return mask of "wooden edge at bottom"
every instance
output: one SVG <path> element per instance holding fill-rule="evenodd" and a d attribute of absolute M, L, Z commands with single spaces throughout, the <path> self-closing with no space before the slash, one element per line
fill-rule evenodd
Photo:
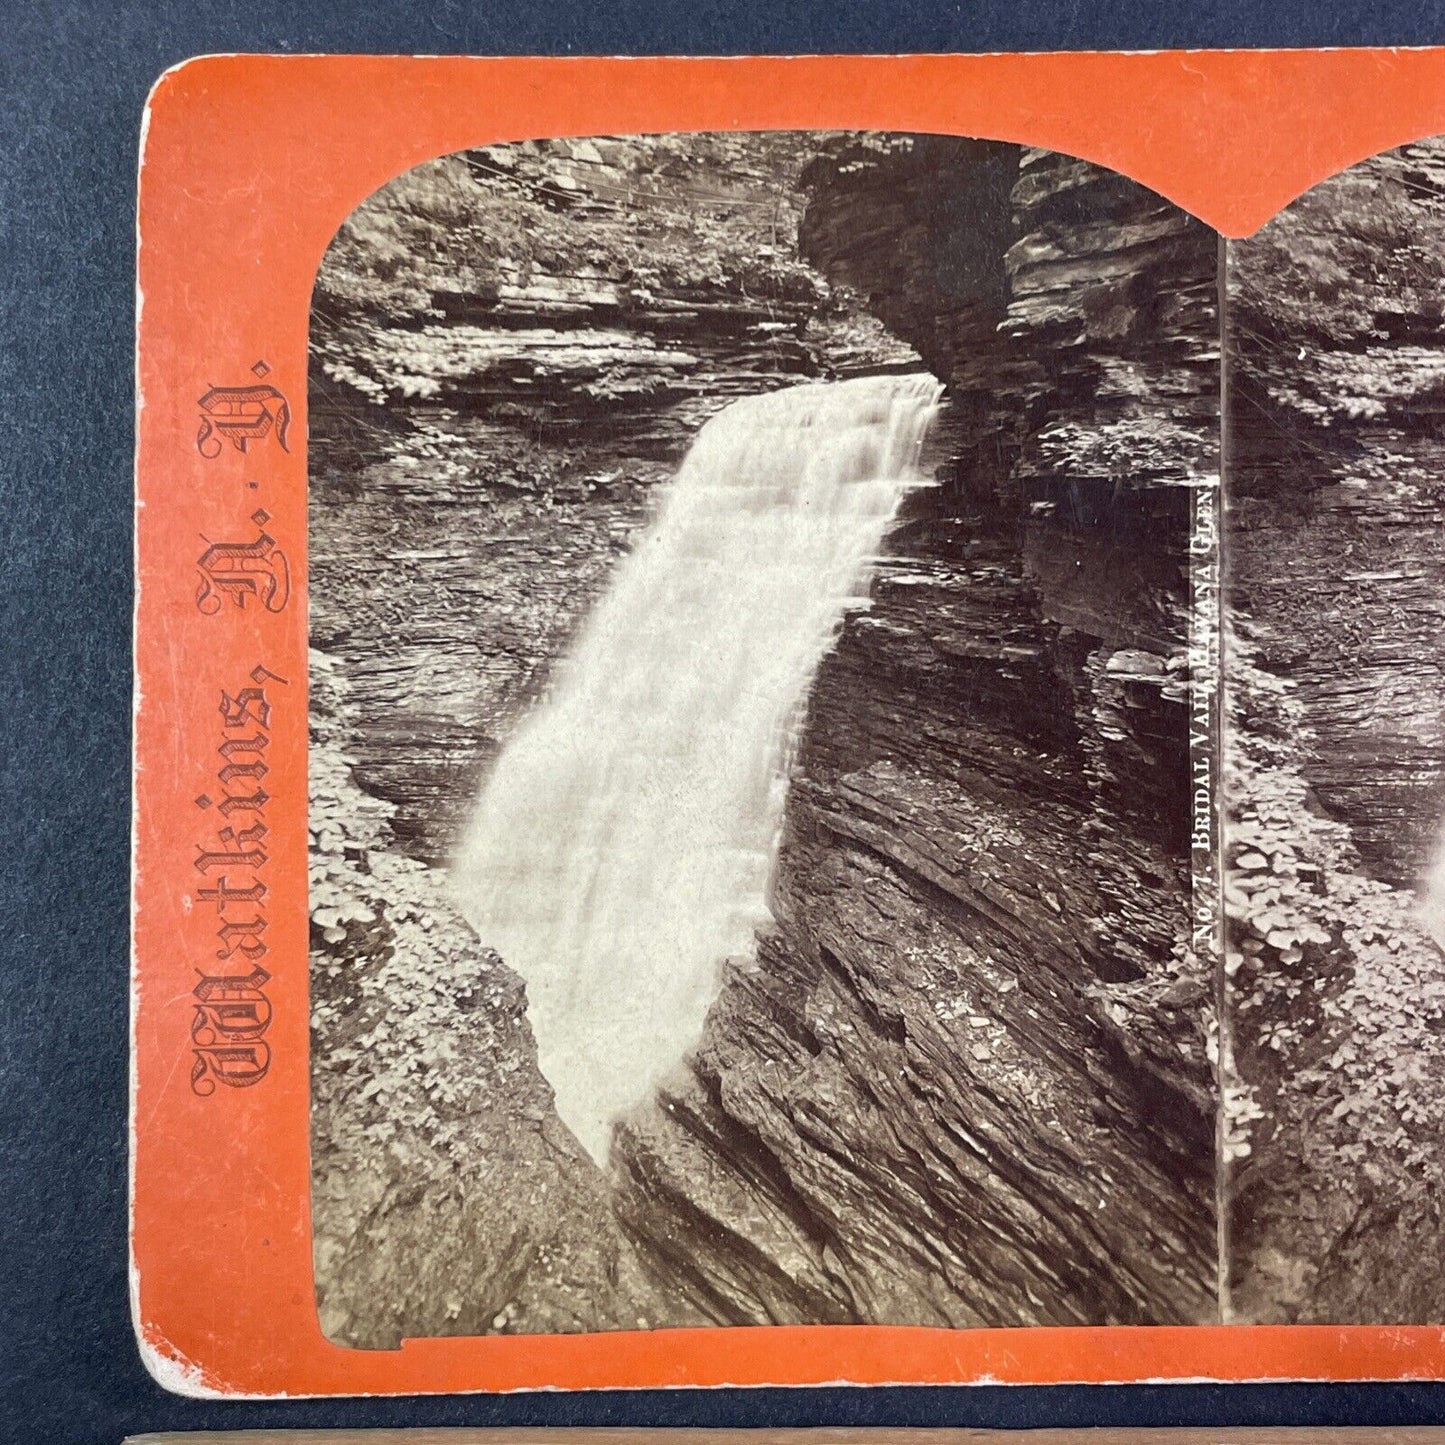
<path fill-rule="evenodd" d="M 162 1433 L 129 1436 L 123 1445 L 289 1445 L 618 1445 L 635 1441 L 642 1445 L 1445 1445 L 1445 1427 L 1200 1427 L 1056 1428 L 1028 1430 L 896 1428 L 823 1428 L 801 1429 L 739 1428 L 563 1428 L 471 1429 L 465 1428 L 272 1430 Z"/>

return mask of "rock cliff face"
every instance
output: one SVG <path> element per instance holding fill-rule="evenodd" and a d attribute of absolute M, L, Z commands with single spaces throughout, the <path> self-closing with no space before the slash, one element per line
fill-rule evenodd
<path fill-rule="evenodd" d="M 1210 1018 L 1209 964 L 1188 952 L 1185 541 L 1188 487 L 1218 469 L 1214 236 L 1138 187 L 1066 158 L 931 139 L 846 146 L 814 164 L 803 253 L 856 289 L 950 386 L 943 488 L 920 499 L 892 538 L 869 614 L 851 619 L 815 681 L 780 855 L 775 907 L 779 919 L 753 969 L 728 976 L 691 1069 L 620 1130 L 613 1154 L 620 1215 L 648 1270 L 716 1322 L 873 1320 L 953 1325 L 1198 1320 L 1214 1317 L 1213 1104 L 1205 1038 Z M 963 216 L 983 217 L 986 235 L 957 241 Z"/>
<path fill-rule="evenodd" d="M 313 1141 L 318 1292 L 327 1333 L 353 1344 L 387 1345 L 406 1335 L 800 1320 L 972 1325 L 1212 1319 L 1216 1308 L 1210 962 L 1190 952 L 1186 635 L 1188 499 L 1218 468 L 1216 238 L 1153 195 L 1091 166 L 1056 156 L 939 138 L 707 137 L 498 149 L 420 169 L 390 186 L 338 236 L 318 284 L 312 396 L 312 633 L 319 701 L 313 711 Z M 708 413 L 738 394 L 809 376 L 920 363 L 950 389 L 934 448 L 942 486 L 915 495 L 890 541 L 870 612 L 851 617 L 812 689 L 778 868 L 773 929 L 752 968 L 726 977 L 696 1058 L 650 1108 L 623 1122 L 604 1176 L 553 1116 L 513 977 L 451 910 L 440 871 L 481 776 L 649 512 L 649 495 Z"/>
<path fill-rule="evenodd" d="M 1439 1260 L 1442 1129 L 1437 1103 L 1445 1083 L 1445 974 L 1437 854 L 1445 808 L 1445 696 L 1439 668 L 1445 636 L 1445 432 L 1445 326 L 1439 269 L 1445 242 L 1445 144 L 1434 140 L 1377 157 L 1315 188 L 1254 237 L 1228 245 L 1230 501 L 1226 542 L 1234 632 L 1226 655 L 1231 701 L 1225 751 L 1230 812 L 1230 1020 L 1237 1073 L 1231 1098 L 1233 1307 L 1239 1317 L 1275 1320 L 1431 1320 L 1445 1318 Z"/>

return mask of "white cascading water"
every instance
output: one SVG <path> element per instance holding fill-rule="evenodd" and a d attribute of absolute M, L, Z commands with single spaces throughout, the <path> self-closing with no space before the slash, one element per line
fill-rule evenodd
<path fill-rule="evenodd" d="M 916 374 L 800 386 L 734 403 L 703 426 L 655 518 L 586 622 L 546 697 L 506 746 L 482 792 L 455 874 L 461 907 L 478 933 L 525 981 L 540 1067 L 554 1089 L 558 1113 L 595 1160 L 605 1165 L 614 1121 L 642 1100 L 697 1042 L 725 959 L 753 959 L 756 930 L 771 920 L 767 899 L 785 802 L 789 750 L 809 684 L 846 611 L 866 598 L 869 568 L 904 491 L 921 484 L 917 458 L 942 389 L 932 376 Z"/>
<path fill-rule="evenodd" d="M 1445 953 L 1445 825 L 1442 825 L 1433 860 L 1418 891 L 1417 915 L 1426 930 L 1441 950 Z"/>

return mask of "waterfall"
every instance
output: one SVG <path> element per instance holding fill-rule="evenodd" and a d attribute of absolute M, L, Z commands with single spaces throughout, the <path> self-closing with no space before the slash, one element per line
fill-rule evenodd
<path fill-rule="evenodd" d="M 1426 931 L 1440 949 L 1445 953 L 1445 824 L 1438 834 L 1434 855 L 1418 891 L 1417 917 Z"/>
<path fill-rule="evenodd" d="M 770 922 L 769 885 L 782 821 L 790 748 L 810 682 L 846 611 L 866 600 L 869 567 L 904 491 L 919 484 L 918 455 L 942 389 L 932 376 L 917 374 L 801 386 L 736 402 L 707 422 L 662 497 L 658 513 L 584 625 L 546 696 L 503 751 L 483 789 L 454 874 L 462 909 L 481 937 L 524 979 L 541 1068 L 554 1090 L 558 1113 L 595 1160 L 606 1163 L 613 1121 L 643 1099 L 698 1041 L 725 959 L 752 960 L 757 928 Z"/>

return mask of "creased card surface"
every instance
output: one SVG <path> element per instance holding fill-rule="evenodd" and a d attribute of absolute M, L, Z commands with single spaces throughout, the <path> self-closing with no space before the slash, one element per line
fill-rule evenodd
<path fill-rule="evenodd" d="M 213 57 L 171 71 L 152 96 L 141 174 L 133 1249 L 137 1322 L 151 1368 L 177 1389 L 256 1394 L 744 1383 L 1420 1377 L 1440 1373 L 1445 1297 L 1437 1262 L 1445 965 L 1439 940 L 1443 725 L 1439 447 L 1445 62 L 1437 52 L 602 62 Z M 240 114 L 279 114 L 264 147 Z"/>

